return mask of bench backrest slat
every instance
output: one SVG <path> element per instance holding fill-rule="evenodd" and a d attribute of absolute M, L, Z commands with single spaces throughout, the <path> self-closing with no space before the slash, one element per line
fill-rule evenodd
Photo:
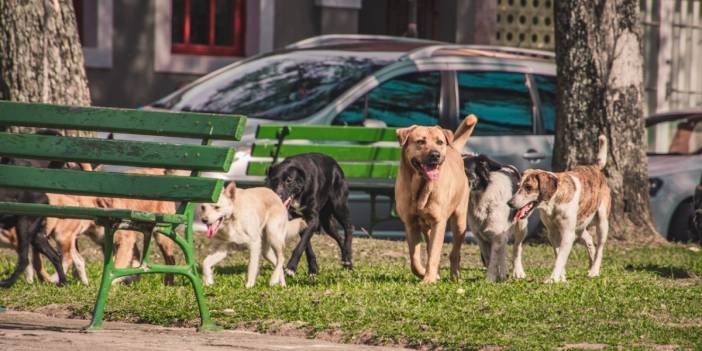
<path fill-rule="evenodd" d="M 346 145 L 333 144 L 283 144 L 279 149 L 278 157 L 287 157 L 309 152 L 325 154 L 339 161 L 396 161 L 400 159 L 401 155 L 401 148 L 398 147 L 386 146 Z M 268 144 L 256 143 L 252 148 L 251 156 L 256 157 L 274 157 L 277 150 L 277 144 Z"/>
<path fill-rule="evenodd" d="M 210 202 L 216 202 L 223 187 L 223 180 L 210 178 L 174 176 L 154 176 L 139 174 L 113 173 L 107 172 L 90 172 L 62 169 L 52 169 L 7 165 L 0 165 L 0 186 L 53 193 L 58 193 L 144 199 L 179 201 Z"/>
<path fill-rule="evenodd" d="M 229 170 L 234 156 L 234 150 L 230 148 L 196 145 L 179 145 L 164 143 L 96 139 L 90 138 L 78 138 L 29 134 L 0 133 L 0 155 L 9 157 L 43 159 L 104 164 L 196 170 L 204 170 L 225 172 Z"/>
<path fill-rule="evenodd" d="M 396 128 L 378 128 L 345 126 L 296 125 L 289 126 L 279 125 L 259 125 L 256 134 L 256 139 L 270 139 L 277 140 L 282 133 L 286 140 L 336 141 L 359 142 L 397 142 Z"/>
<path fill-rule="evenodd" d="M 399 167 L 399 163 L 366 163 L 344 162 L 339 162 L 339 164 L 347 178 L 366 178 L 389 179 L 395 179 Z M 272 161 L 250 161 L 247 170 L 247 175 L 254 176 L 266 176 L 268 168 L 271 166 Z"/>
<path fill-rule="evenodd" d="M 224 115 L 205 113 L 181 112 L 173 112 L 107 108 L 58 106 L 54 105 L 0 101 L 0 125 L 83 130 L 94 131 L 193 138 L 204 139 L 239 140 L 243 134 L 246 118 L 242 116 Z"/>

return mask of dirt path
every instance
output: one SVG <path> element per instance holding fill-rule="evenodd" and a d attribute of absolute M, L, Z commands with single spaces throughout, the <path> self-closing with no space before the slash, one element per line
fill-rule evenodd
<path fill-rule="evenodd" d="M 87 320 L 53 318 L 37 313 L 10 311 L 0 312 L 0 350 L 26 350 L 49 349 L 53 351 L 108 350 L 239 350 L 392 350 L 388 348 L 338 344 L 322 341 L 290 337 L 265 335 L 244 331 L 230 330 L 212 333 L 199 333 L 192 329 L 176 328 L 167 328 L 151 325 L 114 322 L 106 322 L 102 331 L 86 333 L 80 329 L 88 324 Z"/>

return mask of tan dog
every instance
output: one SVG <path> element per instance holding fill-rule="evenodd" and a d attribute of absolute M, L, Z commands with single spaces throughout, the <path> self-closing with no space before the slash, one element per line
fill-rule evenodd
<path fill-rule="evenodd" d="M 213 266 L 225 258 L 230 251 L 248 248 L 249 254 L 247 277 L 245 288 L 252 288 L 255 284 L 259 268 L 261 255 L 275 266 L 270 281 L 271 286 L 278 284 L 285 287 L 285 275 L 283 271 L 285 242 L 290 239 L 299 237 L 299 232 L 306 228 L 305 222 L 300 217 L 289 222 L 287 209 L 278 195 L 270 189 L 262 187 L 246 189 L 237 189 L 235 183 L 231 182 L 223 191 L 216 204 L 202 204 L 199 209 L 202 222 L 207 226 L 206 237 L 210 239 L 208 256 L 203 260 L 203 273 L 205 286 L 214 284 L 213 273 Z"/>
<path fill-rule="evenodd" d="M 539 170 L 528 170 L 524 172 L 517 191 L 509 202 L 510 207 L 517 209 L 514 220 L 524 219 L 530 215 L 535 208 L 539 208 L 541 219 L 547 231 L 549 241 L 554 249 L 556 260 L 553 271 L 547 282 L 561 282 L 566 280 L 565 266 L 574 242 L 579 238 L 585 243 L 590 259 L 589 277 L 599 276 L 604 247 L 608 234 L 608 219 L 611 203 L 610 191 L 602 171 L 606 163 L 607 153 L 607 142 L 605 136 L 599 136 L 599 148 L 596 165 L 576 166 L 573 170 L 559 173 L 555 173 Z M 597 234 L 597 247 L 595 248 L 591 234 Z"/>
<path fill-rule="evenodd" d="M 87 220 L 55 218 L 47 218 L 46 229 L 47 235 L 52 236 L 59 245 L 62 255 L 63 266 L 65 271 L 73 264 L 82 283 L 88 285 L 88 279 L 85 270 L 85 261 L 76 248 L 76 242 L 79 235 L 87 233 L 91 239 L 101 246 L 104 233 L 102 227 L 96 226 L 94 222 Z M 49 203 L 56 206 L 70 206 L 112 208 L 122 208 L 147 212 L 168 213 L 175 213 L 176 207 L 175 202 L 116 198 L 82 196 L 48 193 Z M 140 255 L 137 243 L 140 232 L 121 230 L 115 233 L 114 240 L 116 246 L 114 264 L 116 268 L 123 268 L 140 264 Z M 166 263 L 170 265 L 175 264 L 174 243 L 168 237 L 155 233 L 154 237 Z M 173 171 L 155 168 L 141 168 L 129 170 L 125 173 L 135 174 L 158 175 L 172 174 Z M 44 280 L 51 281 L 58 280 L 56 275 L 49 276 L 43 268 L 42 262 L 38 255 L 34 253 L 33 265 Z M 165 280 L 167 284 L 172 283 L 173 279 L 172 275 L 166 275 Z M 113 281 L 113 285 L 129 278 L 125 277 Z"/>
<path fill-rule="evenodd" d="M 463 242 L 467 225 L 467 212 L 469 197 L 468 181 L 464 171 L 461 152 L 477 121 L 475 115 L 469 115 L 458 128 L 455 140 L 452 131 L 436 127 L 413 126 L 399 129 L 395 132 L 402 149 L 402 156 L 395 187 L 396 210 L 405 227 L 406 238 L 409 248 L 412 273 L 423 279 L 422 283 L 433 283 L 437 281 L 440 261 L 441 249 L 444 239 L 447 221 L 452 219 L 453 247 L 450 257 L 451 265 L 451 276 L 455 279 L 459 278 L 460 249 Z M 427 267 L 421 262 L 420 247 L 422 233 L 427 241 Z"/>

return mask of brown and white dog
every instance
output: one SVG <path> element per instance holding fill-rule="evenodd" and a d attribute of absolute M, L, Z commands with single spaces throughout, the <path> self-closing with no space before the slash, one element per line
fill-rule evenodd
<path fill-rule="evenodd" d="M 559 173 L 554 173 L 541 170 L 526 170 L 520 181 L 518 190 L 509 202 L 510 207 L 517 209 L 514 220 L 524 219 L 530 215 L 535 208 L 539 208 L 541 220 L 547 231 L 547 235 L 556 255 L 555 267 L 547 282 L 561 282 L 566 280 L 565 266 L 574 242 L 579 239 L 585 243 L 590 260 L 589 278 L 599 276 L 604 247 L 608 234 L 608 219 L 611 203 L 610 191 L 602 170 L 605 166 L 607 157 L 607 139 L 600 135 L 596 165 L 577 166 L 572 170 Z M 596 234 L 597 246 L 595 247 L 591 234 Z"/>
<path fill-rule="evenodd" d="M 451 276 L 455 279 L 459 279 L 460 249 L 463 242 L 467 225 L 467 213 L 469 197 L 468 181 L 464 171 L 461 153 L 466 142 L 477 122 L 477 117 L 471 115 L 466 117 L 456 132 L 456 136 L 449 130 L 438 127 L 413 126 L 396 130 L 396 134 L 402 149 L 402 156 L 395 187 L 395 196 L 397 212 L 405 227 L 406 238 L 409 248 L 412 273 L 423 279 L 422 283 L 435 283 L 438 279 L 441 251 L 448 219 L 452 219 L 453 247 L 450 257 L 451 265 Z M 420 245 L 422 233 L 427 241 L 427 267 L 421 262 Z"/>

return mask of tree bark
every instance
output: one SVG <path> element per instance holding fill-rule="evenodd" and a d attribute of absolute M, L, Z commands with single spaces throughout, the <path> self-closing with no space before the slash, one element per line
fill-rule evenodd
<path fill-rule="evenodd" d="M 652 223 L 650 215 L 645 130 L 642 106 L 643 94 L 643 59 L 639 17 L 639 0 L 582 0 L 578 1 L 554 1 L 555 30 L 558 91 L 557 95 L 555 145 L 553 164 L 555 170 L 569 169 L 578 164 L 592 164 L 596 159 L 598 135 L 604 134 L 609 142 L 609 152 L 605 171 L 612 194 L 612 207 L 610 223 L 610 235 L 615 238 L 625 240 L 661 241 Z"/>
<path fill-rule="evenodd" d="M 5 100 L 79 106 L 90 106 L 90 97 L 82 50 L 77 30 L 75 14 L 71 0 L 0 0 L 0 99 Z M 68 135 L 93 136 L 93 132 L 61 131 Z M 10 127 L 11 132 L 30 132 L 34 128 Z"/>

